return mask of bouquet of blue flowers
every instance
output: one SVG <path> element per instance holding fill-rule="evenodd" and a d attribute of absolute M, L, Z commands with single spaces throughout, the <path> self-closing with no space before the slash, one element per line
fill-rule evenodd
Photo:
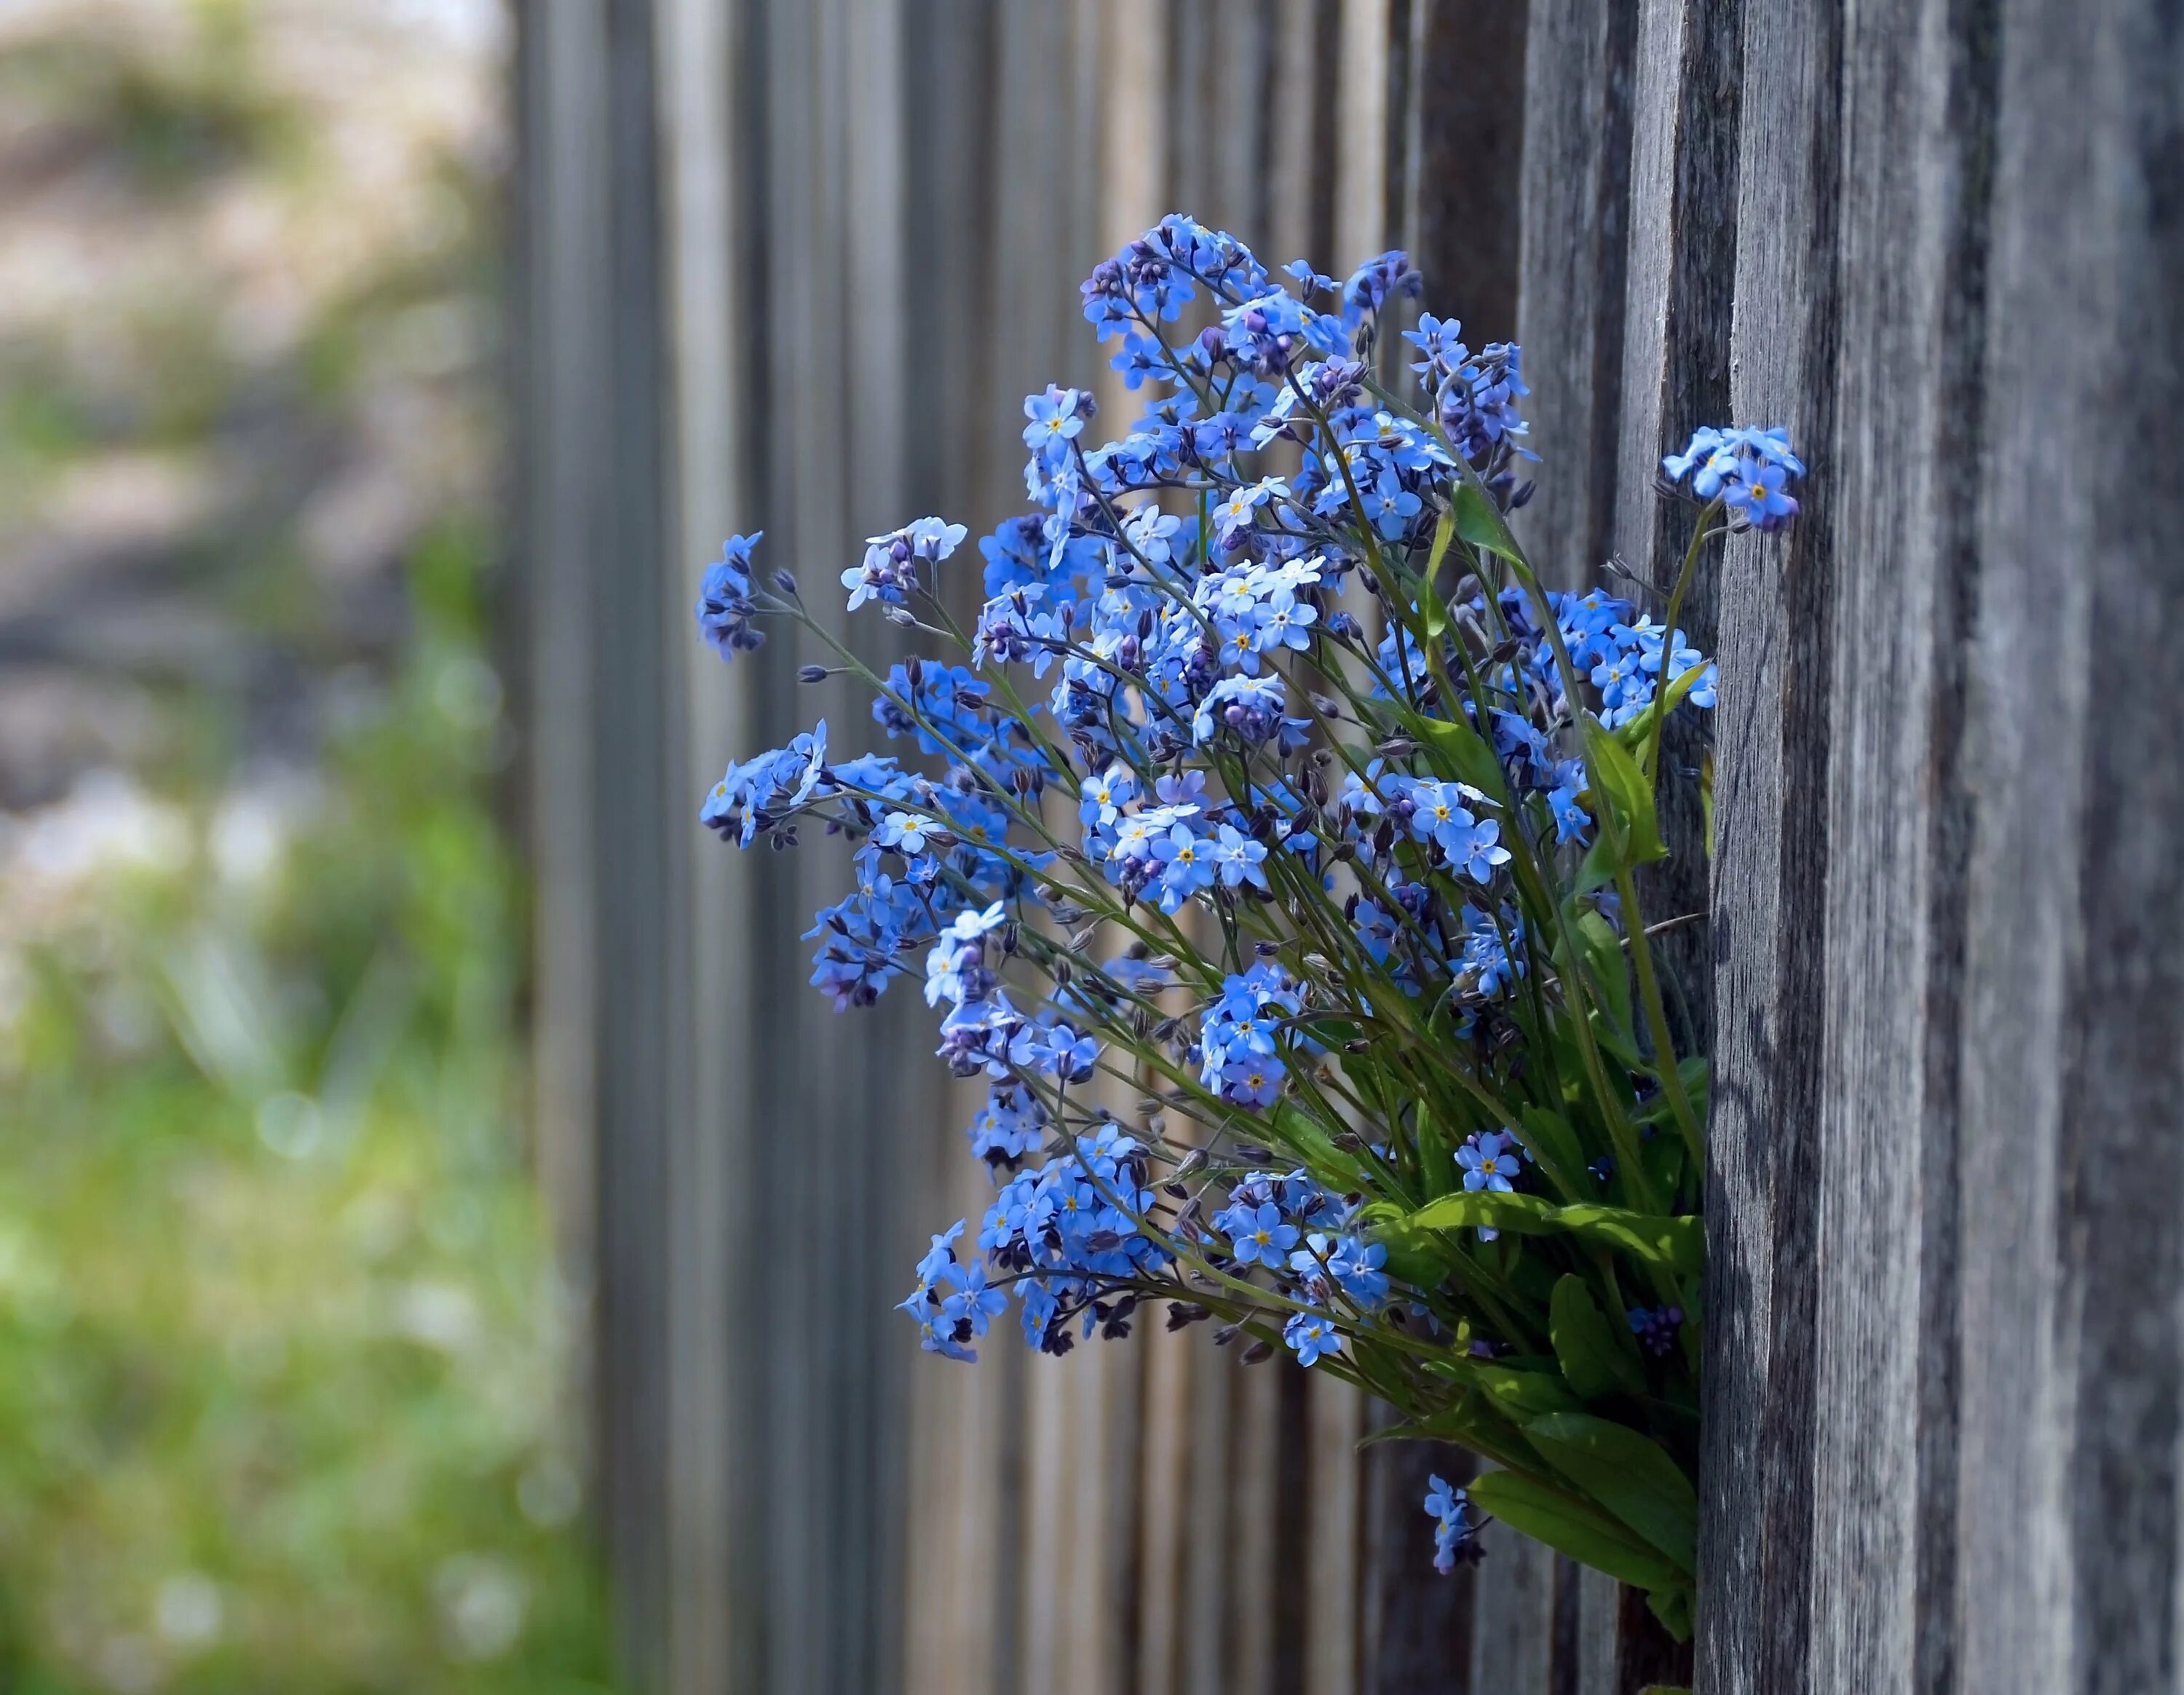
<path fill-rule="evenodd" d="M 1682 1052 L 1639 896 L 1641 869 L 1666 856 L 1657 792 L 1698 773 L 1663 768 L 1663 726 L 1713 705 L 1715 670 L 1676 626 L 1705 544 L 1730 530 L 1788 523 L 1799 465 L 1780 431 L 1705 429 L 1663 466 L 1662 490 L 1701 508 L 1662 614 L 1615 593 L 1546 588 L 1510 525 L 1530 493 L 1519 348 L 1464 344 L 1457 324 L 1424 314 L 1396 341 L 1396 304 L 1421 284 L 1403 254 L 1382 254 L 1340 282 L 1298 262 L 1279 281 L 1235 238 L 1173 215 L 1099 267 L 1083 287 L 1084 311 L 1144 411 L 1125 434 L 1099 444 L 1091 394 L 1052 388 L 1025 402 L 1028 512 L 983 539 L 983 606 L 966 629 L 940 580 L 967 531 L 933 517 L 875 538 L 841 579 L 850 595 L 947 654 L 871 669 L 811 616 L 788 572 L 761 581 L 749 538 L 733 538 L 706 578 L 698 622 L 725 655 L 759 644 L 763 618 L 794 620 L 834 657 L 803 675 L 856 674 L 900 755 L 832 757 L 825 726 L 730 768 L 704 804 L 704 821 L 732 841 L 787 845 L 810 820 L 855 844 L 856 885 L 816 917 L 815 984 L 848 1009 L 921 970 L 948 1067 L 988 1086 L 967 1136 L 996 1187 L 973 1241 L 961 1222 L 935 1239 L 904 1305 L 929 1351 L 962 1360 L 1013 1302 L 1026 1341 L 1048 1353 L 1127 1332 L 1149 1302 L 1259 1358 L 1282 1349 L 1393 1404 L 1400 1433 L 1461 1442 L 1495 1467 L 1463 1490 L 1436 1480 L 1426 1503 L 1442 1569 L 1474 1557 L 1488 1514 L 1643 1590 L 1671 1632 L 1690 1634 L 1695 1560 L 1705 1057 Z"/>

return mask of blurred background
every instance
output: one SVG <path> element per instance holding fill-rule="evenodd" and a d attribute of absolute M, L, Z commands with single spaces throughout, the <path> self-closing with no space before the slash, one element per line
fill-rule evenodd
<path fill-rule="evenodd" d="M 526 1135 L 525 881 L 514 846 L 522 789 L 504 675 L 509 613 L 503 259 L 510 220 L 511 20 L 491 0 L 10 0 L 0 8 L 0 1689 L 20 1690 L 548 1691 L 602 1687 L 603 1614 L 583 1535 L 574 1297 L 557 1279 Z"/>
<path fill-rule="evenodd" d="M 1479 341 L 1518 326 L 1518 200 L 1543 229 L 1581 223 L 1613 188 L 1518 161 L 1528 10 L 1493 0 L 0 0 L 0 1692 L 660 1690 L 696 1695 L 1405 1695 L 1475 1687 L 1532 1691 L 1612 1628 L 1614 1597 L 1513 1536 L 1479 1573 L 1436 1579 L 1417 1509 L 1433 1452 L 1359 1445 L 1378 1413 L 1341 1386 L 1156 1334 L 1034 1366 L 1006 1346 L 972 1372 L 921 1355 L 894 1304 L 930 1234 L 991 1196 L 916 997 L 844 1021 L 808 991 L 807 913 L 838 895 L 839 855 L 733 855 L 692 816 L 723 765 L 829 716 L 843 745 L 872 731 L 865 700 L 794 680 L 816 647 L 784 635 L 731 670 L 699 647 L 688 609 L 723 535 L 765 527 L 767 564 L 829 582 L 862 536 L 933 511 L 985 531 L 1021 505 L 1020 397 L 1051 380 L 1096 386 L 1118 422 L 1131 415 L 1078 310 L 1093 263 L 1175 208 L 1336 271 L 1400 243 Z M 1572 124 L 1615 133 L 1607 25 L 1580 18 L 1542 39 L 1570 61 Z M 1606 265 L 1526 284 L 1557 340 L 1616 318 L 1621 271 Z M 1543 431 L 1594 440 L 1591 391 L 1545 371 L 1531 398 Z M 1591 498 L 1532 516 L 1574 536 L 1600 521 Z"/>

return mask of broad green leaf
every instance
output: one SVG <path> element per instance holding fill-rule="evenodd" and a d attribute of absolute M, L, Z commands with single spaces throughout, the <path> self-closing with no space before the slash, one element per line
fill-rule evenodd
<path fill-rule="evenodd" d="M 1714 861 L 1716 852 L 1713 751 L 1708 747 L 1702 755 L 1700 764 L 1699 789 L 1702 805 L 1705 855 L 1709 864 Z"/>
<path fill-rule="evenodd" d="M 1498 1363 L 1478 1362 L 1470 1374 L 1474 1382 L 1496 1409 L 1519 1424 L 1542 1416 L 1578 1413 L 1581 1405 L 1557 1376 L 1543 1371 L 1522 1371 Z"/>
<path fill-rule="evenodd" d="M 1437 753 L 1440 757 L 1434 761 L 1445 778 L 1451 776 L 1481 790 L 1498 803 L 1506 805 L 1505 777 L 1500 763 L 1488 745 L 1468 724 L 1436 718 L 1420 719 L 1429 760 Z"/>
<path fill-rule="evenodd" d="M 1424 575 L 1429 583 L 1435 581 L 1444 561 L 1455 533 L 1455 521 L 1452 511 L 1445 510 L 1437 524 Z"/>
<path fill-rule="evenodd" d="M 1603 847 L 1618 871 L 1665 857 L 1667 850 L 1661 839 L 1652 784 L 1629 750 L 1591 713 L 1582 718 L 1591 806 L 1599 833 L 1596 846 Z"/>
<path fill-rule="evenodd" d="M 1477 1391 L 1495 1412 L 1511 1419 L 1513 1432 L 1541 1414 L 1581 1411 L 1583 1407 L 1562 1380 L 1555 1362 L 1547 1356 L 1522 1357 L 1527 1363 L 1520 1365 L 1513 1358 L 1490 1360 L 1460 1354 L 1434 1360 L 1429 1368 L 1435 1375 Z"/>
<path fill-rule="evenodd" d="M 1536 1195 L 1499 1195 L 1484 1187 L 1429 1202 L 1401 1223 L 1412 1229 L 1508 1229 L 1520 1236 L 1574 1236 L 1596 1247 L 1613 1247 L 1649 1264 L 1691 1278 L 1706 1267 L 1706 1224 L 1696 1213 L 1670 1217 L 1581 1202 L 1572 1206 L 1552 1206 Z"/>
<path fill-rule="evenodd" d="M 1283 1102 L 1273 1125 L 1274 1137 L 1302 1157 L 1305 1164 L 1321 1182 L 1334 1179 L 1333 1186 L 1346 1190 L 1363 1186 L 1363 1168 L 1359 1161 L 1335 1146 L 1325 1125 L 1290 1101 Z"/>
<path fill-rule="evenodd" d="M 1487 1190 L 1464 1191 L 1440 1197 L 1411 1215 L 1410 1224 L 1429 1230 L 1480 1227 L 1540 1235 L 1552 1229 L 1549 1220 L 1555 1208 L 1536 1196 Z"/>
<path fill-rule="evenodd" d="M 1569 1196 L 1598 1191 L 1587 1189 L 1588 1178 L 1584 1150 L 1576 1131 L 1564 1116 L 1544 1107 L 1527 1107 L 1521 1111 L 1519 1123 L 1512 1127 L 1522 1143 L 1549 1179 Z"/>
<path fill-rule="evenodd" d="M 1427 1101 L 1421 1098 L 1415 1109 L 1415 1125 L 1423 1183 L 1429 1199 L 1448 1193 L 1457 1182 L 1457 1171 L 1451 1148 L 1440 1134 L 1434 1112 Z"/>
<path fill-rule="evenodd" d="M 1475 482 L 1468 478 L 1457 482 L 1451 508 L 1457 533 L 1471 544 L 1522 565 L 1524 560 L 1501 515 Z"/>
<path fill-rule="evenodd" d="M 1407 1223 L 1414 1228 L 1436 1231 L 1483 1227 L 1525 1235 L 1568 1235 L 1593 1245 L 1618 1249 L 1648 1264 L 1685 1275 L 1695 1275 L 1703 1268 L 1703 1223 L 1696 1215 L 1667 1216 L 1646 1214 L 1585 1202 L 1555 1207 L 1537 1196 L 1466 1190 L 1435 1200 L 1411 1215 Z"/>
<path fill-rule="evenodd" d="M 1420 580 L 1420 606 L 1425 633 L 1429 640 L 1437 640 L 1449 626 L 1446 609 L 1436 587 L 1438 574 L 1455 532 L 1452 513 L 1445 510 L 1438 522 L 1426 566 Z"/>
<path fill-rule="evenodd" d="M 1679 1063 L 1679 1071 L 1692 1107 L 1702 1123 L 1708 1117 L 1711 1080 L 1710 1063 L 1704 1056 L 1685 1057 Z"/>
<path fill-rule="evenodd" d="M 1573 1274 L 1562 1277 L 1554 1288 L 1550 1307 L 1550 1335 L 1563 1378 L 1581 1399 L 1597 1400 L 1620 1391 L 1635 1395 L 1643 1393 L 1646 1385 L 1642 1370 L 1601 1308 L 1583 1279 Z"/>
<path fill-rule="evenodd" d="M 1373 1203 L 1360 1213 L 1367 1239 L 1386 1248 L 1386 1270 L 1397 1280 L 1419 1288 L 1435 1289 L 1446 1281 L 1457 1266 L 1455 1253 L 1440 1233 L 1419 1225 L 1391 1203 Z"/>
<path fill-rule="evenodd" d="M 1657 1589 L 1647 1593 L 1648 1607 L 1677 1642 L 1690 1641 L 1694 1630 L 1695 1592 L 1691 1587 Z M 1660 1695 L 1693 1695 L 1691 1691 L 1670 1686 L 1651 1686 Z"/>
<path fill-rule="evenodd" d="M 1618 845 L 1612 843 L 1605 831 L 1596 834 L 1581 861 L 1574 890 L 1576 895 L 1589 894 L 1613 884 L 1618 870 Z"/>
<path fill-rule="evenodd" d="M 1685 1574 L 1601 1509 L 1566 1490 L 1519 1471 L 1501 1470 L 1483 1475 L 1468 1486 L 1471 1498 L 1479 1508 L 1527 1536 L 1625 1583 L 1648 1589 L 1679 1587 L 1691 1581 Z"/>
<path fill-rule="evenodd" d="M 1698 1215 L 1654 1216 L 1605 1206 L 1580 1204 L 1553 1210 L 1552 1228 L 1565 1230 L 1596 1245 L 1619 1249 L 1646 1263 L 1684 1275 L 1698 1275 L 1705 1263 L 1703 1221 Z"/>
<path fill-rule="evenodd" d="M 1621 937 L 1596 909 L 1587 907 L 1581 912 L 1575 926 L 1597 994 L 1595 999 L 1619 1030 L 1629 1031 L 1633 1026 L 1629 967 Z"/>
<path fill-rule="evenodd" d="M 1622 1425 L 1581 1413 L 1550 1413 L 1525 1425 L 1525 1436 L 1555 1470 L 1622 1524 L 1670 1560 L 1687 1580 L 1696 1570 L 1696 1497 L 1693 1485 L 1667 1452 L 1645 1436 Z"/>

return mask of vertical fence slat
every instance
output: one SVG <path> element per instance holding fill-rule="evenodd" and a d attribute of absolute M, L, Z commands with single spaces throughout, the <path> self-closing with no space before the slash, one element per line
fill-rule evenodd
<path fill-rule="evenodd" d="M 1986 303 L 1986 465 L 1976 531 L 1981 566 L 1967 694 L 1972 718 L 1965 779 L 1974 803 L 1964 988 L 1965 1166 L 1963 1548 L 1964 1673 L 2098 1692 L 2177 1687 L 2180 1145 L 2179 885 L 2174 867 L 2184 754 L 2153 707 L 2179 680 L 2180 578 L 2175 547 L 2184 499 L 2175 478 L 2142 491 L 2126 461 L 2054 455 L 2053 443 L 2112 427 L 2171 449 L 2184 397 L 2184 241 L 2178 201 L 2184 52 L 2173 7 L 2113 0 L 2073 17 L 2054 4 L 2007 0 L 1996 8 L 1997 125 Z M 2015 1349 L 2024 1374 L 2014 1394 L 1997 1393 L 2000 1364 Z M 2142 681 L 2120 691 L 2113 666 Z"/>
<path fill-rule="evenodd" d="M 1524 47 L 1524 121 L 1520 171 L 1518 333 L 1532 355 L 1526 370 L 1533 442 L 1544 460 L 1535 496 L 1518 519 L 1528 546 L 1553 582 L 1588 582 L 1612 549 L 1628 242 L 1630 96 L 1636 8 L 1591 5 L 1584 0 L 1532 0 Z"/>
<path fill-rule="evenodd" d="M 732 1563 L 736 1514 L 733 1459 L 744 1425 L 731 1391 L 733 1296 L 751 1214 L 731 1175 L 738 1165 L 733 1092 L 749 1068 L 747 982 L 736 969 L 733 938 L 742 928 L 748 880 L 725 856 L 692 848 L 673 810 L 661 823 L 686 843 L 687 870 L 676 878 L 686 900 L 686 1106 L 663 1125 L 668 1160 L 666 1415 L 667 1684 L 673 1688 L 724 1688 L 733 1677 L 732 1648 L 742 1632 Z M 663 647 L 688 650 L 688 611 L 716 547 L 736 527 L 748 500 L 742 415 L 734 402 L 745 360 L 733 327 L 743 304 L 737 178 L 728 142 L 728 96 L 735 75 L 731 15 L 704 0 L 661 0 L 655 18 L 666 341 L 676 354 L 666 373 L 671 593 L 660 608 Z M 684 663 L 670 672 L 683 681 L 682 794 L 702 795 L 742 741 L 748 682 L 717 663 Z M 705 381 L 677 380 L 679 369 L 708 372 Z"/>
<path fill-rule="evenodd" d="M 2180 1344 L 2178 882 L 2165 850 L 2184 818 L 2184 761 L 2148 704 L 2174 693 L 2181 585 L 2169 538 L 2184 514 L 2173 478 L 2132 499 L 2120 461 L 2053 451 L 2090 427 L 2172 440 L 2184 370 L 2178 28 L 2168 9 L 2122 1 L 2086 10 L 1981 3 L 1824 8 L 1774 33 L 1768 64 L 1747 40 L 1736 339 L 1738 410 L 1793 423 L 1817 471 L 1793 539 L 1732 550 L 1724 611 L 1723 854 L 1717 896 L 1723 1039 L 1715 1139 L 1702 1636 L 1709 1690 L 2169 1691 L 2178 1687 Z"/>
<path fill-rule="evenodd" d="M 1717 1083 L 1710 1129 L 1704 1494 L 1701 1556 L 1707 1626 L 1700 1637 L 1705 1687 L 1724 1692 L 1802 1691 L 1811 1603 L 1814 1412 L 1810 1339 L 1815 1323 L 1825 846 L 1822 828 L 1828 778 L 1832 500 L 1820 486 L 1786 544 L 1736 543 L 1722 568 L 1719 618 L 1722 675 L 1713 928 L 1717 971 Z M 1791 20 L 1769 52 L 1747 56 L 1735 328 L 1735 416 L 1786 423 L 1820 460 L 1826 449 L 1836 336 L 1833 254 L 1811 221 L 1830 202 L 1808 190 L 1832 177 L 1840 147 L 1825 8 Z"/>

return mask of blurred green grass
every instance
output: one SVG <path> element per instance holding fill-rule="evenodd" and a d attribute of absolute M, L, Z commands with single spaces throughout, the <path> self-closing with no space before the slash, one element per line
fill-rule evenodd
<path fill-rule="evenodd" d="M 332 739 L 309 786 L 207 800 L 92 789 L 64 889 L 13 956 L 11 1084 L 0 1100 L 0 1684 L 21 1691 L 120 1687 L 478 1691 L 588 1687 L 604 1673 L 596 1592 L 580 1535 L 560 1303 L 518 1115 L 523 1074 L 515 1001 L 521 880 L 483 793 L 503 725 L 477 616 L 477 540 L 452 529 L 423 542 L 410 566 L 417 623 L 381 707 Z"/>
<path fill-rule="evenodd" d="M 493 662 L 500 547 L 495 510 L 496 67 L 484 0 L 391 8 L 317 0 L 26 0 L 0 24 L 0 1692 L 599 1691 L 609 1677 L 600 1592 L 583 1528 L 573 1331 L 527 1150 L 521 1010 L 526 892 L 504 814 L 513 731 Z"/>

